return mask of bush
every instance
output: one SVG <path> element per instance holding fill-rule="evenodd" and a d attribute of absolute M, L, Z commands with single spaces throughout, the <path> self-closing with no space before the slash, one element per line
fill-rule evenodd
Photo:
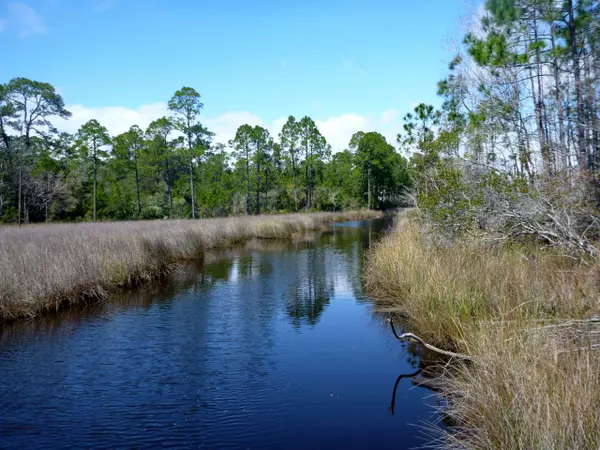
<path fill-rule="evenodd" d="M 148 220 L 157 219 L 163 218 L 164 214 L 162 208 L 158 206 L 152 205 L 148 206 L 146 206 L 142 208 L 141 214 L 141 218 L 144 219 Z"/>

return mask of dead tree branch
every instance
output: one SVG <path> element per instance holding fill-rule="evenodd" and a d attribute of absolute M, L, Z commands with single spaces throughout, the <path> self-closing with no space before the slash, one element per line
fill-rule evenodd
<path fill-rule="evenodd" d="M 469 361 L 472 361 L 471 357 L 465 354 L 457 353 L 441 349 L 425 342 L 422 338 L 412 333 L 403 333 L 402 335 L 398 335 L 395 329 L 395 327 L 392 319 L 391 318 L 387 320 L 389 320 L 392 331 L 395 337 L 400 340 L 412 340 L 417 342 L 421 345 L 429 350 L 448 357 L 453 358 Z"/>

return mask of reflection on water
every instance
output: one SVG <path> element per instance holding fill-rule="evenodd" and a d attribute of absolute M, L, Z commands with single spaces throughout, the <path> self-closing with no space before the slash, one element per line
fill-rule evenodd
<path fill-rule="evenodd" d="M 176 446 L 226 448 L 409 448 L 424 444 L 415 425 L 433 417 L 427 390 L 403 385 L 398 378 L 393 394 L 392 415 L 388 412 L 391 383 L 401 373 L 413 373 L 421 358 L 396 341 L 382 316 L 374 313 L 371 303 L 363 296 L 360 278 L 363 253 L 389 222 L 376 221 L 341 224 L 318 236 L 289 242 L 254 241 L 245 246 L 205 255 L 204 262 L 182 267 L 167 281 L 115 296 L 109 302 L 87 305 L 56 313 L 32 322 L 7 324 L 0 331 L 0 446 L 53 448 L 70 447 Z"/>

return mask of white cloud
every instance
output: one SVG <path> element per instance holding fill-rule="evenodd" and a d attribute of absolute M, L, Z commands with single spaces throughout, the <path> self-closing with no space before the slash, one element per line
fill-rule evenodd
<path fill-rule="evenodd" d="M 253 126 L 257 125 L 264 126 L 262 119 L 248 112 L 230 112 L 214 118 L 205 117 L 202 121 L 205 126 L 215 134 L 214 139 L 213 137 L 214 142 L 220 142 L 226 144 L 230 140 L 234 138 L 238 127 L 244 124 L 248 124 Z"/>
<path fill-rule="evenodd" d="M 365 117 L 355 114 L 344 114 L 339 116 L 329 118 L 325 120 L 319 120 L 315 121 L 319 129 L 332 147 L 334 152 L 344 150 L 347 146 L 353 134 L 358 131 L 372 131 L 372 127 L 369 119 Z"/>
<path fill-rule="evenodd" d="M 92 119 L 96 119 L 109 130 L 112 135 L 116 135 L 127 131 L 131 126 L 136 125 L 144 129 L 154 120 L 169 114 L 166 102 L 159 102 L 157 103 L 143 105 L 136 109 L 131 109 L 123 107 L 114 107 L 88 108 L 81 105 L 68 105 L 67 108 L 72 113 L 72 117 L 67 120 L 56 120 L 55 125 L 59 130 L 73 133 L 77 131 L 83 124 Z"/>
<path fill-rule="evenodd" d="M 281 131 L 289 116 L 285 117 L 282 117 L 272 122 L 268 128 L 272 136 L 277 140 L 279 139 L 279 134 Z"/>
<path fill-rule="evenodd" d="M 55 120 L 54 124 L 59 130 L 74 133 L 85 123 L 92 119 L 96 119 L 107 128 L 111 135 L 115 135 L 125 132 L 133 125 L 137 125 L 145 130 L 153 120 L 170 115 L 165 101 L 141 106 L 135 109 L 116 106 L 112 107 L 88 108 L 82 105 L 70 105 L 66 108 L 72 112 L 72 117 L 67 120 Z M 358 131 L 377 131 L 383 134 L 391 144 L 395 144 L 395 136 L 401 130 L 400 111 L 390 109 L 376 115 L 364 116 L 353 113 L 344 114 L 314 121 L 332 147 L 334 152 L 341 151 L 347 148 L 351 136 Z M 230 112 L 213 117 L 203 115 L 201 121 L 209 129 L 215 133 L 214 142 L 220 142 L 226 144 L 229 140 L 234 138 L 237 128 L 243 124 L 258 125 L 266 127 L 276 140 L 284 124 L 287 120 L 287 116 L 281 117 L 268 123 L 258 116 L 248 112 L 240 112 Z"/>
<path fill-rule="evenodd" d="M 17 29 L 20 37 L 27 37 L 32 35 L 45 33 L 47 30 L 40 15 L 30 6 L 22 2 L 12 2 L 8 4 L 9 14 Z"/>
<path fill-rule="evenodd" d="M 143 105 L 136 109 L 132 109 L 118 106 L 95 108 L 88 108 L 82 105 L 67 105 L 67 109 L 73 114 L 68 120 L 56 119 L 54 123 L 59 130 L 74 133 L 85 123 L 90 120 L 95 119 L 108 129 L 112 136 L 125 132 L 134 124 L 145 130 L 151 122 L 161 117 L 171 115 L 165 102 L 156 103 Z M 248 112 L 231 112 L 215 117 L 202 117 L 201 122 L 215 133 L 214 141 L 226 143 L 235 136 L 235 132 L 239 126 L 245 124 L 265 126 L 263 120 Z"/>
<path fill-rule="evenodd" d="M 381 114 L 381 122 L 383 125 L 387 125 L 391 123 L 396 119 L 398 115 L 398 111 L 397 111 L 393 109 L 388 109 L 390 110 L 383 111 Z"/>

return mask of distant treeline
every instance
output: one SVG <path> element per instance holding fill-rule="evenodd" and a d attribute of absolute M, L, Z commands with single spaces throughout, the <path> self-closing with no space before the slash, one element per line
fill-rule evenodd
<path fill-rule="evenodd" d="M 308 210 L 337 210 L 362 207 L 381 208 L 401 204 L 410 182 L 408 163 L 380 133 L 355 133 L 345 151 L 334 153 L 311 118 L 296 119 L 290 116 L 278 137 L 273 137 L 264 127 L 244 125 L 239 128 L 234 139 L 227 143 L 213 142 L 213 133 L 200 123 L 200 115 L 203 105 L 197 91 L 187 86 L 178 90 L 168 102 L 170 116 L 157 119 L 144 130 L 135 125 L 119 136 L 112 136 L 95 118 L 86 123 L 74 135 L 55 130 L 53 119 L 71 117 L 62 98 L 51 84 L 16 77 L 0 87 L 0 222 L 15 223 L 55 221 L 111 220 L 169 218 L 191 218 Z"/>

